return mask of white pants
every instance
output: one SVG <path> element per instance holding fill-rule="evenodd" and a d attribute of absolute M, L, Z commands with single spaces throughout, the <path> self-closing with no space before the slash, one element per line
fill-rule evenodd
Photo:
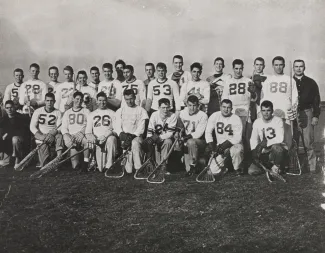
<path fill-rule="evenodd" d="M 125 167 L 127 173 L 132 173 L 133 167 L 137 170 L 142 166 L 142 162 L 144 153 L 142 150 L 141 145 L 143 141 L 142 137 L 137 137 L 132 140 L 131 152 L 128 153 L 127 157 L 127 161 Z"/>
<path fill-rule="evenodd" d="M 110 168 L 114 162 L 117 151 L 117 138 L 114 136 L 112 135 L 107 138 L 104 148 L 101 148 L 98 146 L 95 147 L 96 151 L 96 159 L 98 168 L 100 172 L 102 172 L 104 168 Z"/>

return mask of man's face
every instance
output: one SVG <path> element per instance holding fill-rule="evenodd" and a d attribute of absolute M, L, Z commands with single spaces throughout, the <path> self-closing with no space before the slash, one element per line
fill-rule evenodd
<path fill-rule="evenodd" d="M 74 109 L 75 108 L 81 108 L 83 102 L 83 98 L 80 96 L 76 96 L 73 100 Z"/>
<path fill-rule="evenodd" d="M 262 106 L 261 108 L 261 112 L 264 120 L 268 120 L 267 121 L 271 119 L 272 117 L 273 111 L 270 107 L 266 107 Z"/>
<path fill-rule="evenodd" d="M 116 67 L 116 73 L 117 71 L 118 75 L 123 75 L 123 71 L 124 69 L 123 64 L 120 64 L 116 65 L 115 69 Z"/>
<path fill-rule="evenodd" d="M 239 64 L 235 64 L 234 69 L 233 67 L 234 73 L 234 77 L 236 78 L 240 78 L 242 77 L 243 69 L 243 65 Z"/>
<path fill-rule="evenodd" d="M 199 105 L 198 103 L 194 103 L 189 101 L 188 100 L 187 105 L 189 113 L 189 115 L 193 115 L 197 113 L 199 110 Z"/>
<path fill-rule="evenodd" d="M 126 81 L 130 81 L 131 80 L 133 76 L 133 72 L 129 69 L 124 69 L 123 71 L 123 75 Z"/>
<path fill-rule="evenodd" d="M 37 79 L 40 72 L 38 68 L 34 67 L 31 67 L 30 70 L 30 74 L 33 79 Z"/>
<path fill-rule="evenodd" d="M 145 66 L 145 73 L 146 73 L 148 78 L 152 78 L 153 77 L 155 72 L 153 66 L 149 65 L 150 66 Z"/>
<path fill-rule="evenodd" d="M 254 66 L 255 71 L 258 75 L 259 74 L 263 73 L 263 69 L 264 71 L 265 65 L 264 66 L 263 61 L 256 60 Z"/>
<path fill-rule="evenodd" d="M 104 97 L 98 97 L 97 102 L 99 109 L 106 109 L 107 101 L 108 100 Z"/>
<path fill-rule="evenodd" d="M 163 80 L 164 79 L 166 78 L 167 71 L 163 68 L 159 68 L 161 67 L 157 68 L 157 74 L 158 78 Z"/>
<path fill-rule="evenodd" d="M 222 61 L 221 60 L 217 60 L 214 65 L 216 73 L 222 73 L 224 66 Z"/>
<path fill-rule="evenodd" d="M 50 69 L 49 74 L 50 80 L 54 82 L 58 82 L 57 81 L 59 74 L 57 70 L 55 69 Z"/>
<path fill-rule="evenodd" d="M 55 99 L 51 97 L 45 97 L 45 108 L 48 110 L 52 110 L 54 109 Z"/>
<path fill-rule="evenodd" d="M 22 83 L 23 81 L 24 76 L 23 73 L 22 74 L 19 70 L 18 72 L 14 72 L 14 76 L 16 84 L 17 83 Z"/>
<path fill-rule="evenodd" d="M 178 58 L 174 58 L 173 64 L 174 66 L 175 71 L 182 71 L 183 63 L 183 61 L 182 60 Z"/>
<path fill-rule="evenodd" d="M 126 104 L 130 107 L 134 107 L 135 105 L 135 96 L 133 95 L 126 95 L 124 96 Z"/>
<path fill-rule="evenodd" d="M 86 75 L 82 74 L 79 74 L 78 77 L 78 83 L 83 86 L 87 84 L 87 79 Z"/>
<path fill-rule="evenodd" d="M 276 74 L 283 74 L 283 71 L 285 66 L 283 61 L 281 60 L 275 60 L 273 64 L 273 67 Z"/>
<path fill-rule="evenodd" d="M 293 67 L 294 71 L 294 74 L 297 76 L 301 76 L 303 75 L 305 70 L 305 66 L 303 62 L 295 62 Z"/>
<path fill-rule="evenodd" d="M 5 106 L 5 110 L 10 118 L 12 116 L 14 115 L 16 111 L 15 107 L 11 104 L 6 104 Z"/>
<path fill-rule="evenodd" d="M 224 117 L 229 117 L 231 115 L 232 109 L 232 105 L 227 103 L 222 103 L 221 108 L 221 112 Z"/>
<path fill-rule="evenodd" d="M 95 70 L 91 70 L 90 74 L 91 74 L 92 79 L 94 82 L 98 82 L 99 81 L 99 77 L 100 75 L 99 71 Z"/>
<path fill-rule="evenodd" d="M 193 68 L 191 72 L 192 77 L 193 81 L 198 81 L 200 80 L 201 70 L 198 68 Z"/>
<path fill-rule="evenodd" d="M 71 82 L 72 81 L 73 73 L 72 73 L 68 70 L 64 70 L 64 73 L 65 79 L 67 82 Z"/>
<path fill-rule="evenodd" d="M 104 77 L 107 81 L 108 80 L 112 79 L 113 70 L 109 68 L 103 68 Z"/>
<path fill-rule="evenodd" d="M 167 103 L 167 104 L 162 103 L 159 108 L 160 113 L 164 116 L 167 116 L 169 112 L 170 108 L 170 104 Z"/>

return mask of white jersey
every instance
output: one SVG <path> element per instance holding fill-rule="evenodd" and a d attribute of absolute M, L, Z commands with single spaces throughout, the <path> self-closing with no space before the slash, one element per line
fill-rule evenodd
<path fill-rule="evenodd" d="M 61 83 L 57 86 L 55 94 L 55 98 L 56 102 L 55 103 L 55 107 L 63 113 L 65 110 L 65 106 L 68 102 L 70 96 L 70 99 L 73 94 L 74 89 L 75 85 L 74 82 L 64 82 L 62 83 Z"/>
<path fill-rule="evenodd" d="M 55 93 L 55 91 L 58 86 L 60 83 L 61 82 L 57 82 L 51 81 L 47 83 L 48 88 L 48 92 L 56 94 Z"/>
<path fill-rule="evenodd" d="M 180 99 L 183 103 L 187 97 L 192 94 L 200 94 L 202 98 L 200 99 L 200 103 L 204 105 L 206 105 L 209 103 L 210 97 L 210 86 L 208 82 L 203 80 L 197 81 L 198 82 L 192 81 L 192 80 L 182 85 L 184 86 L 181 87 L 180 95 Z"/>
<path fill-rule="evenodd" d="M 185 132 L 187 135 L 191 134 L 193 138 L 199 139 L 200 138 L 204 135 L 204 132 L 206 128 L 208 120 L 208 118 L 207 114 L 201 111 L 199 111 L 195 114 L 193 115 L 189 115 L 188 108 L 183 108 L 185 109 L 180 112 L 180 118 L 185 128 Z"/>
<path fill-rule="evenodd" d="M 188 71 L 184 71 L 180 78 L 178 83 L 177 83 L 180 89 L 183 85 L 184 84 L 188 82 L 192 79 L 192 76 L 190 72 Z M 168 78 L 168 79 L 173 80 L 172 77 L 173 77 L 173 73 L 169 75 Z"/>
<path fill-rule="evenodd" d="M 85 133 L 87 134 L 92 133 L 97 137 L 102 136 L 107 136 L 109 133 L 113 131 L 113 120 L 115 116 L 115 112 L 109 109 L 98 109 L 92 112 L 91 112 L 87 119 L 87 124 Z"/>
<path fill-rule="evenodd" d="M 117 134 L 118 135 L 122 132 L 133 134 L 137 136 L 142 136 L 145 130 L 145 122 L 148 118 L 148 115 L 145 109 L 140 106 L 131 107 L 127 106 L 124 107 L 119 109 L 118 109 L 115 114 L 114 126 L 114 130 Z"/>
<path fill-rule="evenodd" d="M 171 138 L 176 129 L 177 118 L 175 114 L 170 112 L 169 111 L 169 115 L 166 118 L 162 119 L 159 111 L 156 111 L 152 113 L 152 114 L 149 121 L 147 137 L 151 137 L 155 133 L 160 136 L 160 138 L 164 140 L 165 139 Z"/>
<path fill-rule="evenodd" d="M 136 79 L 136 80 L 130 83 L 129 83 L 126 81 L 125 81 L 121 83 L 122 89 L 121 94 L 123 94 L 124 90 L 127 89 L 133 89 L 136 95 L 136 99 L 135 101 L 136 105 L 141 105 L 142 101 L 146 99 L 146 90 L 143 81 Z M 126 106 L 127 106 L 125 100 L 123 96 L 122 100 L 121 107 Z"/>
<path fill-rule="evenodd" d="M 10 100 L 19 99 L 19 91 L 21 84 L 13 83 L 7 86 L 4 93 L 3 103 L 5 106 L 6 101 Z"/>
<path fill-rule="evenodd" d="M 241 119 L 237 115 L 233 114 L 232 115 L 228 117 L 224 117 L 221 113 L 220 111 L 214 113 L 209 117 L 207 127 L 206 126 L 205 138 L 207 143 L 212 142 L 213 142 L 213 138 L 212 134 L 214 129 L 216 135 L 217 143 L 220 144 L 227 140 L 231 142 L 233 145 L 241 143 L 243 126 L 242 123 Z"/>
<path fill-rule="evenodd" d="M 263 140 L 263 129 L 265 132 L 265 136 L 267 140 L 267 147 L 268 147 L 274 144 L 279 144 L 283 142 L 284 140 L 284 129 L 283 124 L 284 124 L 282 119 L 276 116 L 272 116 L 274 117 L 268 122 L 265 121 L 262 117 L 257 119 L 256 120 L 253 125 L 253 128 L 251 137 L 250 141 L 251 149 L 255 149 L 258 144 Z"/>
<path fill-rule="evenodd" d="M 233 111 L 236 115 L 241 116 L 246 116 L 248 115 L 251 99 L 251 94 L 248 90 L 249 83 L 252 82 L 250 78 L 244 77 L 238 78 L 240 79 L 232 78 L 226 79 L 223 90 L 222 99 L 228 99 L 232 101 L 233 107 Z M 255 97 L 254 102 L 256 99 Z"/>
<path fill-rule="evenodd" d="M 87 117 L 89 116 L 90 112 L 87 108 L 81 108 L 77 110 L 75 110 L 71 108 L 65 112 L 62 118 L 62 125 L 61 130 L 62 134 L 64 134 L 68 133 L 72 135 L 73 135 L 79 132 L 84 128 L 86 127 L 87 121 Z"/>
<path fill-rule="evenodd" d="M 24 105 L 28 100 L 35 99 L 39 105 L 44 103 L 46 93 L 48 93 L 48 88 L 46 84 L 43 81 L 39 80 L 29 80 L 23 83 L 22 83 L 19 89 L 19 104 Z"/>
<path fill-rule="evenodd" d="M 101 81 L 98 86 L 98 93 L 100 92 L 104 92 L 107 96 L 108 98 L 122 100 L 122 87 L 121 82 L 116 79 L 114 79 L 110 81 L 105 80 Z"/>
<path fill-rule="evenodd" d="M 264 100 L 268 100 L 273 103 L 274 113 L 278 116 L 282 118 L 287 118 L 287 109 L 291 108 L 294 110 L 296 110 L 298 103 L 298 94 L 295 80 L 287 75 L 274 75 L 266 77 L 268 78 L 262 83 L 261 104 Z M 289 82 L 291 78 L 291 83 Z"/>
<path fill-rule="evenodd" d="M 231 76 L 233 75 L 229 74 L 222 73 L 222 75 L 218 77 L 218 74 L 213 75 L 209 77 L 206 79 L 209 84 L 211 85 L 224 87 L 224 83 L 229 79 L 233 77 Z"/>
<path fill-rule="evenodd" d="M 87 85 L 91 87 L 97 91 L 97 90 L 99 83 L 97 84 L 91 81 L 87 84 Z"/>
<path fill-rule="evenodd" d="M 82 93 L 83 93 L 84 97 L 83 99 L 84 101 L 82 105 L 82 107 L 89 109 L 91 111 L 93 111 L 97 109 L 97 102 L 96 97 L 97 93 L 95 89 L 87 85 L 86 86 L 82 86 L 78 85 L 76 89 Z M 85 102 L 85 101 L 90 101 L 86 103 Z"/>
<path fill-rule="evenodd" d="M 46 134 L 50 132 L 50 131 L 54 129 L 61 124 L 61 113 L 59 110 L 55 109 L 51 112 L 50 113 L 45 110 L 45 106 L 42 107 L 37 109 L 33 113 L 30 125 L 30 131 L 34 134 L 38 131 L 39 131 L 44 134 Z"/>
<path fill-rule="evenodd" d="M 166 81 L 162 82 L 161 82 L 157 79 L 155 79 L 150 82 L 148 86 L 147 98 L 152 100 L 152 103 L 151 108 L 155 110 L 158 110 L 159 106 L 158 102 L 161 98 L 165 98 L 169 99 L 170 103 L 171 109 L 173 109 L 173 103 L 175 100 L 175 104 L 176 110 L 180 110 L 181 102 L 179 98 L 179 88 L 177 84 L 173 81 L 170 79 L 166 79 Z"/>

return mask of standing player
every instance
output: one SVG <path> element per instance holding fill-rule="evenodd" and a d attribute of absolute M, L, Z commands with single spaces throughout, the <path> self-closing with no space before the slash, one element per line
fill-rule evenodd
<path fill-rule="evenodd" d="M 118 80 L 113 78 L 113 65 L 110 63 L 104 63 L 102 67 L 102 68 L 104 75 L 104 80 L 99 83 L 98 88 L 98 92 L 104 92 L 106 95 L 108 99 L 107 100 L 107 104 L 108 108 L 114 110 L 112 111 L 116 111 L 121 106 L 122 94 L 122 88 L 121 84 Z"/>
<path fill-rule="evenodd" d="M 146 93 L 148 90 L 148 86 L 150 82 L 151 81 L 155 79 L 155 67 L 153 63 L 146 63 L 145 66 L 145 72 L 147 76 L 147 78 L 148 79 L 144 80 L 145 87 L 146 89 Z M 147 93 L 146 94 L 147 96 Z"/>
<path fill-rule="evenodd" d="M 48 85 L 48 92 L 55 93 L 56 86 L 57 87 L 60 83 L 59 81 L 58 83 L 59 72 L 58 68 L 55 66 L 50 66 L 48 74 L 49 72 L 50 82 L 46 85 Z"/>
<path fill-rule="evenodd" d="M 86 130 L 85 132 L 88 144 L 94 149 L 95 149 L 97 165 L 100 172 L 104 172 L 111 167 L 114 161 L 115 157 L 117 153 L 117 139 L 113 132 L 113 120 L 115 116 L 115 112 L 107 108 L 107 95 L 103 92 L 97 93 L 97 99 L 98 107 L 95 111 L 91 112 L 87 120 Z"/>
<path fill-rule="evenodd" d="M 61 133 L 56 129 L 61 123 L 61 115 L 60 111 L 54 108 L 55 101 L 55 97 L 53 93 L 47 93 L 45 96 L 45 106 L 42 107 L 36 110 L 35 111 L 32 117 L 30 125 L 30 130 L 35 136 L 36 142 L 37 144 L 44 143 L 40 148 L 38 153 L 39 157 L 40 165 L 42 167 L 49 162 L 50 156 L 50 147 L 55 144 L 55 149 L 57 153 L 57 156 L 61 155 L 64 147 L 63 138 Z"/>
<path fill-rule="evenodd" d="M 66 66 L 63 70 L 65 78 L 65 82 L 61 83 L 57 86 L 55 96 L 56 100 L 55 107 L 56 108 L 63 113 L 72 107 L 72 98 L 71 100 L 74 91 L 76 90 L 76 85 L 73 79 L 74 72 L 72 67 L 70 66 Z"/>
<path fill-rule="evenodd" d="M 119 137 L 124 150 L 131 148 L 131 153 L 130 151 L 127 157 L 127 162 L 125 166 L 127 173 L 132 173 L 133 167 L 137 170 L 141 167 L 143 159 L 143 152 L 141 148 L 141 145 L 143 141 L 143 136 L 145 128 L 145 124 L 148 117 L 147 112 L 142 107 L 135 104 L 136 97 L 133 89 L 126 89 L 123 94 L 126 102 L 126 106 L 117 110 L 115 116 L 115 121 L 114 130 Z"/>
<path fill-rule="evenodd" d="M 204 152 L 206 144 L 204 138 L 204 134 L 207 124 L 208 120 L 208 116 L 203 112 L 199 110 L 200 104 L 198 97 L 194 95 L 190 95 L 187 99 L 187 107 L 180 112 L 180 119 L 184 126 L 184 132 L 185 136 L 183 137 L 184 143 L 188 150 L 188 156 L 185 156 L 185 166 L 189 176 L 193 175 L 196 170 L 197 164 L 200 156 Z"/>
<path fill-rule="evenodd" d="M 16 110 L 20 108 L 19 101 L 19 91 L 20 87 L 23 82 L 24 74 L 22 69 L 16 68 L 13 73 L 15 80 L 15 82 L 7 86 L 4 93 L 3 104 L 5 104 L 8 100 L 12 100 L 15 104 L 15 106 Z"/>
<path fill-rule="evenodd" d="M 184 64 L 183 57 L 180 55 L 175 55 L 173 58 L 174 72 L 168 78 L 176 82 L 179 86 L 181 88 L 183 84 L 188 82 L 192 77 L 190 73 L 190 72 L 182 70 Z"/>
<path fill-rule="evenodd" d="M 121 83 L 125 81 L 125 77 L 124 76 L 123 71 L 126 65 L 126 63 L 122 60 L 120 59 L 115 62 L 115 68 L 117 75 L 116 79 L 121 82 Z"/>
<path fill-rule="evenodd" d="M 241 143 L 242 135 L 242 131 L 243 127 L 240 118 L 236 115 L 232 113 L 232 102 L 228 99 L 224 99 L 221 103 L 221 111 L 213 113 L 208 120 L 208 121 L 205 133 L 205 137 L 207 144 L 206 153 L 211 155 L 211 152 L 216 151 L 218 155 L 217 160 L 222 160 L 221 156 L 226 156 L 231 158 L 234 169 L 237 175 L 242 175 L 243 173 L 242 168 L 239 167 L 243 159 L 243 147 Z M 217 145 L 216 147 L 212 136 L 213 131 L 215 131 Z M 218 173 L 216 170 L 212 170 L 213 174 Z M 229 153 L 225 152 L 229 149 Z"/>
<path fill-rule="evenodd" d="M 159 99 L 165 98 L 169 100 L 171 105 L 175 104 L 175 108 L 171 107 L 171 110 L 176 110 L 177 117 L 179 115 L 181 102 L 179 98 L 179 88 L 176 82 L 168 78 L 166 78 L 167 68 L 166 64 L 159 62 L 156 67 L 157 73 L 157 79 L 153 80 L 149 83 L 147 97 L 146 109 L 150 116 L 152 112 L 153 112 L 158 110 L 159 106 Z"/>
<path fill-rule="evenodd" d="M 78 71 L 77 78 L 76 77 L 78 85 L 77 86 L 77 90 L 78 90 L 84 95 L 83 100 L 83 104 L 82 106 L 90 110 L 90 111 L 94 111 L 96 108 L 96 90 L 87 84 L 87 81 L 88 77 L 86 71 L 80 70 L 82 71 Z"/>
<path fill-rule="evenodd" d="M 265 100 L 270 100 L 273 104 L 274 110 L 274 114 L 279 117 L 286 121 L 284 125 L 284 140 L 288 147 L 291 148 L 292 138 L 292 134 L 290 126 L 289 120 L 294 120 L 297 107 L 298 103 L 298 94 L 295 80 L 291 77 L 284 74 L 285 61 L 283 57 L 277 56 L 272 60 L 272 64 L 274 71 L 274 75 L 269 75 L 263 84 L 261 95 L 261 103 Z"/>
<path fill-rule="evenodd" d="M 202 111 L 206 112 L 210 97 L 210 88 L 209 83 L 205 81 L 200 79 L 200 77 L 202 73 L 202 66 L 200 63 L 196 62 L 190 66 L 192 78 L 188 82 L 183 84 L 181 88 L 180 96 L 180 100 L 186 105 L 187 97 L 192 94 L 196 95 L 198 97 Z"/>
<path fill-rule="evenodd" d="M 40 72 L 40 68 L 38 64 L 34 63 L 30 65 L 30 71 L 31 79 L 21 84 L 20 88 L 19 89 L 19 102 L 21 105 L 25 105 L 28 107 L 33 107 L 33 109 L 35 109 L 39 107 L 44 105 L 45 94 L 48 92 L 48 88 L 46 84 L 42 81 L 38 79 L 38 77 Z"/>
<path fill-rule="evenodd" d="M 73 102 L 73 107 L 65 112 L 63 116 L 62 121 L 61 134 L 62 132 L 64 142 L 67 148 L 69 148 L 72 146 L 76 146 L 70 150 L 70 155 L 73 155 L 77 153 L 77 149 L 83 148 L 87 148 L 87 140 L 85 137 L 85 130 L 87 122 L 87 118 L 91 112 L 86 108 L 82 108 L 83 99 L 84 95 L 78 91 L 73 94 L 74 99 Z M 72 168 L 74 169 L 79 168 L 84 169 L 89 161 L 89 151 L 88 149 L 84 151 L 84 163 L 80 164 L 79 160 L 79 156 L 75 156 L 71 158 Z"/>
<path fill-rule="evenodd" d="M 90 73 L 92 80 L 88 83 L 88 87 L 89 86 L 93 88 L 97 91 L 98 91 L 98 86 L 100 82 L 99 76 L 100 78 L 100 72 L 98 67 L 94 66 L 90 68 Z"/>
<path fill-rule="evenodd" d="M 282 119 L 276 116 L 273 116 L 273 103 L 267 100 L 264 100 L 261 105 L 261 111 L 262 117 L 259 118 L 254 122 L 253 127 L 252 135 L 250 141 L 250 143 L 253 155 L 254 161 L 261 162 L 267 166 L 268 163 L 270 163 L 273 172 L 279 173 L 280 167 L 284 167 L 287 156 L 287 147 L 283 142 L 284 138 L 284 134 L 283 123 Z M 247 172 L 251 175 L 256 175 L 261 173 L 264 171 L 256 164 L 252 163 Z M 263 148 L 261 154 L 255 149 L 260 142 Z"/>
<path fill-rule="evenodd" d="M 142 146 L 144 151 L 152 155 L 154 150 L 152 149 L 155 148 L 156 157 L 156 161 L 158 164 L 166 158 L 169 151 L 173 143 L 173 135 L 176 129 L 177 118 L 175 114 L 170 111 L 170 100 L 166 98 L 161 98 L 158 102 L 159 107 L 159 111 L 153 112 L 149 120 L 149 123 L 147 137 L 144 141 Z M 166 164 L 164 164 L 163 169 L 166 173 Z M 156 145 L 154 148 L 154 144 Z"/>
<path fill-rule="evenodd" d="M 232 77 L 230 74 L 226 74 L 222 72 L 225 66 L 224 59 L 220 57 L 218 57 L 214 60 L 215 74 L 209 77 L 208 77 L 206 81 L 210 84 L 210 98 L 208 106 L 208 113 L 207 111 L 208 116 L 217 111 L 220 111 L 220 106 L 222 93 L 225 80 Z"/>
<path fill-rule="evenodd" d="M 318 124 L 318 120 L 320 113 L 320 98 L 319 89 L 317 83 L 312 79 L 304 75 L 305 67 L 305 62 L 302 60 L 295 60 L 293 64 L 294 74 L 294 79 L 296 82 L 299 96 L 298 113 L 299 130 L 303 132 L 304 143 L 307 149 L 309 166 L 310 172 L 316 173 L 316 157 L 315 152 L 313 148 L 314 140 L 314 127 Z"/>
<path fill-rule="evenodd" d="M 145 88 L 143 81 L 137 79 L 134 75 L 134 69 L 132 65 L 126 65 L 124 68 L 123 72 L 125 79 L 125 81 L 121 83 L 122 87 L 122 91 L 123 93 L 125 89 L 133 89 L 136 95 L 136 104 L 141 106 L 142 105 L 142 101 L 145 101 L 146 97 L 146 93 Z M 121 107 L 126 106 L 125 100 L 122 97 L 122 100 Z"/>

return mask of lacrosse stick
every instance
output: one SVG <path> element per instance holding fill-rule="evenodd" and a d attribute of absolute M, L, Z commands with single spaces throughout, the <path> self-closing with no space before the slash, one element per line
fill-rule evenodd
<path fill-rule="evenodd" d="M 34 173 L 29 177 L 33 178 L 39 178 L 43 176 L 43 175 L 48 173 L 52 171 L 57 169 L 64 156 L 68 153 L 73 146 L 71 146 L 64 152 L 60 155 L 55 158 L 50 162 L 44 166 L 39 170 Z"/>
<path fill-rule="evenodd" d="M 139 169 L 135 171 L 134 178 L 137 179 L 147 179 L 149 176 L 154 170 L 157 165 L 155 161 L 154 156 L 150 156 Z"/>
<path fill-rule="evenodd" d="M 302 140 L 302 144 L 304 149 L 304 151 L 306 162 L 307 167 L 309 166 L 308 163 L 308 156 L 307 149 L 305 144 L 304 137 L 303 129 L 301 127 L 300 129 L 300 135 Z"/>
<path fill-rule="evenodd" d="M 214 157 L 216 154 L 216 152 L 212 152 L 212 153 L 209 159 L 208 164 L 200 173 L 196 178 L 196 181 L 200 183 L 210 183 L 215 182 L 215 178 L 211 170 L 210 166 Z"/>
<path fill-rule="evenodd" d="M 73 155 L 72 155 L 69 157 L 61 161 L 60 161 L 58 165 L 60 165 L 67 161 L 83 152 L 88 149 L 90 148 L 88 147 L 85 148 L 80 151 L 79 151 Z"/>
<path fill-rule="evenodd" d="M 286 183 L 287 182 L 285 178 L 283 177 L 278 173 L 273 172 L 271 169 L 267 169 L 261 162 L 255 161 L 255 163 L 263 169 L 266 173 L 266 174 L 268 181 L 272 183 L 274 181 L 273 178 L 275 178 L 282 181 Z"/>
<path fill-rule="evenodd" d="M 105 175 L 105 177 L 112 178 L 119 178 L 123 177 L 125 173 L 124 171 L 125 171 L 124 167 L 126 163 L 127 157 L 128 154 L 131 149 L 131 147 L 128 148 L 128 149 L 124 151 L 122 155 L 114 162 L 110 168 L 106 170 Z"/>
<path fill-rule="evenodd" d="M 95 157 L 96 151 L 94 147 L 91 151 L 93 151 L 90 154 L 89 160 L 89 164 L 87 168 L 87 170 L 88 172 L 93 171 L 97 170 L 96 169 L 96 165 L 97 165 Z"/>

